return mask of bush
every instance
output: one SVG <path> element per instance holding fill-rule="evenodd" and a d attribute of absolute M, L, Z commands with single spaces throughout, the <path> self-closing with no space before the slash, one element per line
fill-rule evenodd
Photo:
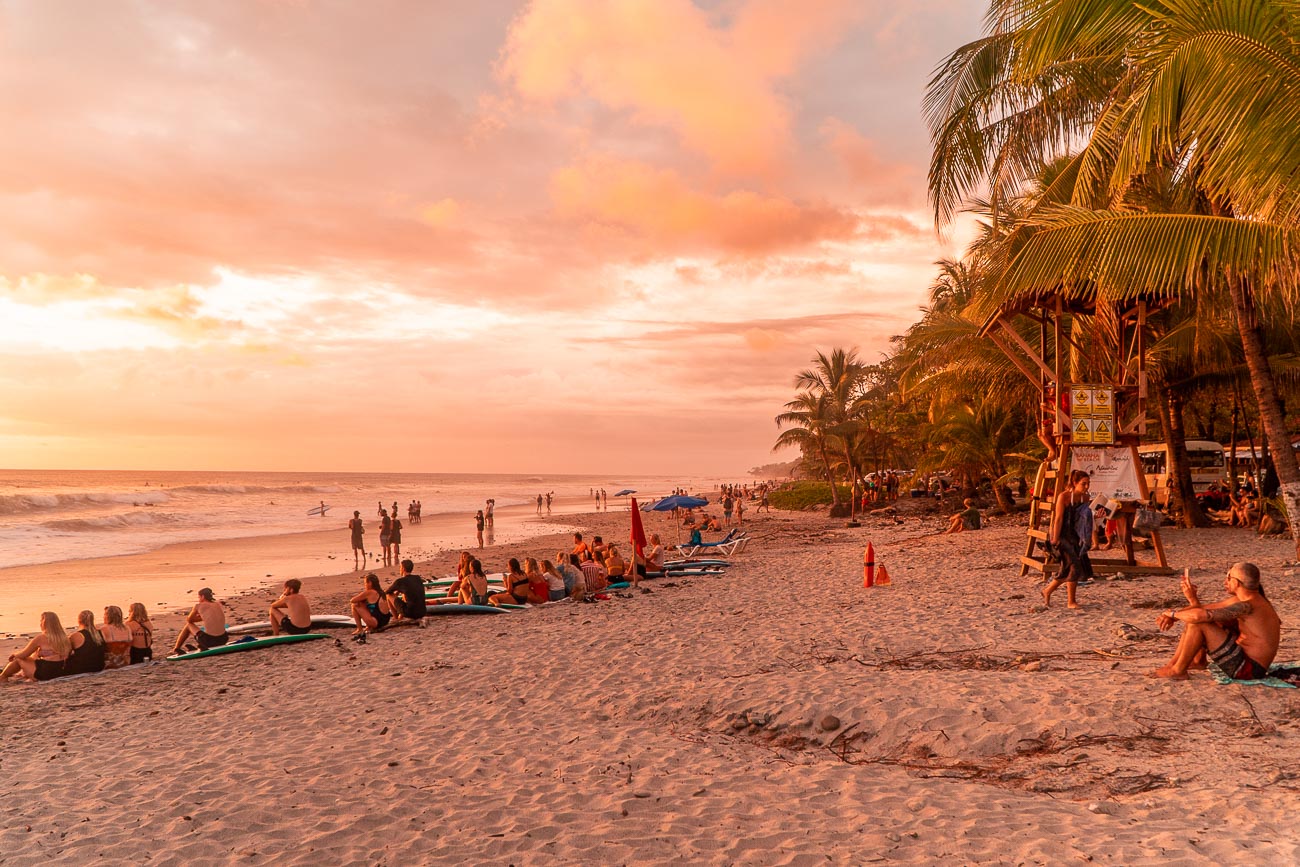
<path fill-rule="evenodd" d="M 810 481 L 805 480 L 786 483 L 769 494 L 769 503 L 774 508 L 785 510 L 802 510 L 815 505 L 830 505 L 832 501 L 830 485 L 826 482 Z M 842 502 L 847 502 L 851 496 L 848 486 L 840 485 L 839 489 Z"/>

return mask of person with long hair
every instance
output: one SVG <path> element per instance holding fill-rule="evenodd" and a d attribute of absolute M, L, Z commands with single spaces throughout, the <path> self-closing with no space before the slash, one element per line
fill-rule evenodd
<path fill-rule="evenodd" d="M 153 659 L 152 644 L 153 627 L 143 603 L 137 602 L 131 604 L 127 623 L 132 635 L 130 654 L 130 661 L 132 665 L 139 664 Z"/>
<path fill-rule="evenodd" d="M 373 572 L 365 575 L 363 579 L 363 591 L 350 599 L 351 613 L 357 626 L 353 634 L 358 635 L 368 631 L 381 631 L 388 625 L 392 616 L 387 599 L 382 589 L 377 575 Z"/>
<path fill-rule="evenodd" d="M 528 602 L 535 604 L 545 604 L 549 599 L 549 582 L 543 573 L 537 560 L 532 557 L 526 557 L 524 567 L 525 573 L 528 577 Z"/>
<path fill-rule="evenodd" d="M 489 602 L 494 605 L 507 604 L 524 604 L 528 602 L 529 596 L 528 586 L 529 579 L 520 566 L 518 559 L 511 557 L 508 561 L 508 571 L 504 577 L 505 591 L 493 594 L 489 598 Z"/>
<path fill-rule="evenodd" d="M 458 601 L 463 604 L 477 605 L 481 606 L 490 604 L 490 595 L 488 591 L 488 580 L 482 569 L 481 561 L 471 557 L 469 563 L 469 572 L 460 582 L 458 593 Z"/>
<path fill-rule="evenodd" d="M 567 596 L 565 578 L 557 569 L 554 563 L 548 559 L 543 559 L 542 564 L 542 571 L 547 581 L 548 587 L 548 601 L 559 601 Z"/>
<path fill-rule="evenodd" d="M 1067 487 L 1056 498 L 1049 540 L 1055 547 L 1061 563 L 1061 570 L 1042 591 L 1045 604 L 1050 606 L 1051 596 L 1063 583 L 1066 587 L 1068 608 L 1077 609 L 1081 607 L 1077 602 L 1076 593 L 1078 581 L 1092 578 L 1093 572 L 1088 553 L 1092 543 L 1094 519 L 1089 494 L 1090 476 L 1082 470 L 1072 470 L 1069 475 Z"/>
<path fill-rule="evenodd" d="M 20 673 L 29 680 L 43 681 L 69 674 L 66 670 L 66 662 L 72 651 L 70 640 L 57 615 L 53 612 L 43 612 L 40 617 L 40 633 L 33 637 L 23 649 L 10 656 L 7 664 L 0 673 L 0 682 L 8 682 L 13 675 Z"/>
<path fill-rule="evenodd" d="M 106 648 L 103 636 L 95 626 L 93 612 L 84 609 L 78 615 L 78 630 L 69 636 L 72 648 L 65 667 L 69 674 L 89 673 L 103 671 L 105 667 L 106 655 Z"/>
<path fill-rule="evenodd" d="M 104 610 L 104 626 L 101 633 L 105 643 L 105 669 L 111 669 L 125 667 L 131 663 L 130 650 L 133 636 L 129 627 L 125 624 L 122 610 L 117 606 L 107 606 Z"/>

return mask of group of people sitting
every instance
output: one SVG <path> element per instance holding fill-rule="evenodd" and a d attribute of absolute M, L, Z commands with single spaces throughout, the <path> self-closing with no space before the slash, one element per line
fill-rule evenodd
<path fill-rule="evenodd" d="M 64 676 L 95 672 L 141 663 L 151 659 L 153 627 L 144 605 L 138 602 L 131 605 L 129 619 L 124 620 L 122 610 L 117 605 L 104 608 L 102 625 L 97 626 L 92 610 L 82 610 L 77 617 L 77 630 L 69 634 L 55 612 L 43 612 L 40 617 L 40 632 L 21 650 L 9 656 L 8 662 L 0 674 L 0 682 L 6 682 L 16 675 L 35 681 L 45 681 Z"/>
<path fill-rule="evenodd" d="M 480 560 L 467 551 L 462 552 L 455 579 L 442 598 L 430 599 L 422 577 L 414 573 L 414 562 L 402 559 L 399 577 L 385 590 L 374 572 L 363 576 L 363 590 L 350 599 L 350 611 L 356 626 L 354 638 L 400 623 L 421 624 L 429 605 L 446 601 L 474 605 L 540 604 L 567 599 L 582 601 L 607 589 L 612 584 L 628 580 L 635 587 L 643 576 L 663 570 L 665 552 L 657 533 L 652 535 L 642 554 L 626 559 L 615 546 L 595 536 L 589 544 L 576 532 L 572 551 L 559 551 L 553 559 L 511 558 L 503 578 L 504 590 L 492 592 Z M 117 605 L 105 608 L 102 625 L 97 626 L 90 610 L 78 614 L 78 629 L 69 635 L 55 612 L 42 613 L 39 633 L 23 649 L 11 655 L 0 677 L 2 683 L 17 675 L 36 681 L 126 666 L 152 660 L 153 628 L 143 603 L 133 603 L 127 621 Z M 210 588 L 202 588 L 173 645 L 172 654 L 213 649 L 228 644 L 227 613 Z M 312 629 L 312 608 L 299 579 L 289 579 L 268 611 L 272 635 L 309 633 Z"/>

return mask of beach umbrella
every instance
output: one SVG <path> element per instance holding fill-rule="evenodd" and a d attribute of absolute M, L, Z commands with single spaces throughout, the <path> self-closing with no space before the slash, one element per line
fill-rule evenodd
<path fill-rule="evenodd" d="M 634 548 L 633 570 L 635 571 L 636 558 L 643 556 L 645 546 L 647 541 L 640 512 L 635 498 L 631 499 L 631 523 L 630 540 Z"/>
<path fill-rule="evenodd" d="M 616 497 L 624 496 L 634 494 L 637 492 L 635 489 L 625 489 L 620 491 L 615 494 Z"/>
<path fill-rule="evenodd" d="M 682 495 L 673 495 L 662 499 L 649 508 L 654 511 L 669 512 L 678 509 L 691 509 L 701 507 L 708 504 L 707 499 Z M 675 538 L 680 539 L 680 524 L 674 520 L 675 530 Z"/>
<path fill-rule="evenodd" d="M 683 495 L 675 495 L 663 498 L 650 507 L 651 510 L 661 512 L 672 511 L 676 509 L 687 509 L 698 508 L 708 504 L 708 499 Z"/>

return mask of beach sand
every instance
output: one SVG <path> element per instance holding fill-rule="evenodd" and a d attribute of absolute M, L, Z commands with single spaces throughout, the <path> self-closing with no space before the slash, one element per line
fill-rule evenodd
<path fill-rule="evenodd" d="M 1295 771 L 1300 691 L 1215 684 L 1201 671 L 1182 684 L 1144 678 L 1173 650 L 1169 638 L 1125 639 L 1122 624 L 1151 629 L 1156 611 L 1179 599 L 1176 577 L 1106 580 L 1080 589 L 1082 610 L 1042 609 L 1035 580 L 1017 575 L 1024 525 L 1008 519 L 979 532 L 939 537 L 943 519 L 867 520 L 856 530 L 818 514 L 774 513 L 747 521 L 755 540 L 725 575 L 649 582 L 651 592 L 486 617 L 436 618 L 425 628 L 389 631 L 362 645 L 331 640 L 188 662 L 161 663 L 64 681 L 0 688 L 6 726 L 0 777 L 6 781 L 0 864 L 104 859 L 109 863 L 291 864 L 534 863 L 826 864 L 1296 863 L 1300 847 L 1294 816 L 1300 772 Z M 1205 599 L 1217 599 L 1227 565 L 1242 558 L 1258 562 L 1285 623 L 1280 661 L 1300 659 L 1300 600 L 1286 540 L 1259 540 L 1243 530 L 1165 531 L 1172 565 L 1189 565 Z M 360 583 L 353 573 L 307 582 L 317 611 L 331 610 Z M 523 552 L 548 557 L 569 541 L 559 534 L 487 551 L 489 571 Z M 562 519 L 617 541 L 627 538 L 627 511 Z M 868 538 L 894 578 L 893 587 L 861 588 L 861 556 Z M 273 593 L 263 590 L 234 603 L 245 619 L 260 619 Z M 423 566 L 426 576 L 451 570 L 450 552 Z"/>

